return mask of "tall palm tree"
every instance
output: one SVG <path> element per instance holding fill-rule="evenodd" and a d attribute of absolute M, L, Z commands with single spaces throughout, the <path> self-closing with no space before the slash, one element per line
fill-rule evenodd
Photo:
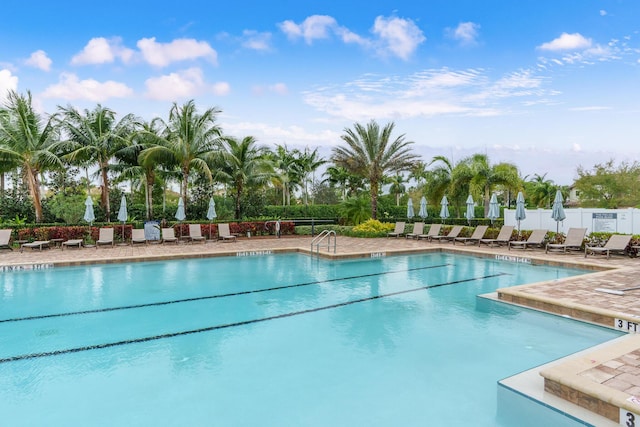
<path fill-rule="evenodd" d="M 399 206 L 400 196 L 406 192 L 405 180 L 403 176 L 397 173 L 395 176 L 389 178 L 390 185 L 389 192 L 395 195 L 396 201 L 396 206 Z"/>
<path fill-rule="evenodd" d="M 497 186 L 502 185 L 510 188 L 514 188 L 520 185 L 521 179 L 517 167 L 510 163 L 499 163 L 491 166 L 488 156 L 484 154 L 475 154 L 463 160 L 457 166 L 458 172 L 458 185 L 468 185 L 470 193 L 479 198 L 483 199 L 484 203 L 485 217 L 488 212 L 491 193 Z"/>
<path fill-rule="evenodd" d="M 34 206 L 36 222 L 42 222 L 43 214 L 41 201 L 40 174 L 47 170 L 57 168 L 63 168 L 63 163 L 55 150 L 54 145 L 58 140 L 59 135 L 54 124 L 55 119 L 53 115 L 44 122 L 40 115 L 34 111 L 32 104 L 32 97 L 30 91 L 25 95 L 20 95 L 14 91 L 9 91 L 6 103 L 0 111 L 0 161 L 5 169 L 11 167 L 19 167 L 27 184 Z"/>
<path fill-rule="evenodd" d="M 145 158 L 144 161 L 140 155 L 143 150 L 157 144 L 161 139 L 161 134 L 163 130 L 160 118 L 155 118 L 148 122 L 140 122 L 136 124 L 139 130 L 132 135 L 132 143 L 115 154 L 119 164 L 114 165 L 114 170 L 119 173 L 118 181 L 130 180 L 133 182 L 138 181 L 143 185 L 145 196 L 146 217 L 147 221 L 153 219 L 153 191 L 156 181 L 159 177 L 158 173 L 163 166 L 158 164 L 153 158 Z"/>
<path fill-rule="evenodd" d="M 234 193 L 233 197 L 235 204 L 235 219 L 239 220 L 241 216 L 241 198 L 245 191 L 249 188 L 266 184 L 274 175 L 273 164 L 269 158 L 269 153 L 266 147 L 257 146 L 255 138 L 249 135 L 241 140 L 232 137 L 225 137 L 221 138 L 222 150 L 216 161 L 217 169 L 215 179 L 232 186 Z"/>
<path fill-rule="evenodd" d="M 334 166 L 329 166 L 323 175 L 328 177 L 322 182 L 327 181 L 331 187 L 336 186 L 339 188 L 341 196 L 341 200 L 344 201 L 347 195 L 347 187 L 349 182 L 352 175 L 344 167 Z"/>
<path fill-rule="evenodd" d="M 409 169 L 419 157 L 410 152 L 411 141 L 405 141 L 404 134 L 391 141 L 391 135 L 396 125 L 392 122 L 387 124 L 381 129 L 373 119 L 365 126 L 355 122 L 353 129 L 345 128 L 345 134 L 340 137 L 347 145 L 343 147 L 337 147 L 333 148 L 332 160 L 337 166 L 341 166 L 353 173 L 363 177 L 368 181 L 371 199 L 371 218 L 377 219 L 377 204 L 379 188 L 386 172 L 399 172 Z"/>
<path fill-rule="evenodd" d="M 302 170 L 304 190 L 304 196 L 305 206 L 309 205 L 308 204 L 308 184 L 313 181 L 313 176 L 316 170 L 321 166 L 327 163 L 327 161 L 319 157 L 317 148 L 310 152 L 306 149 L 302 155 L 300 159 L 301 168 Z"/>
<path fill-rule="evenodd" d="M 194 101 L 190 100 L 180 107 L 175 102 L 170 111 L 169 118 L 165 132 L 159 143 L 144 150 L 141 154 L 141 163 L 154 162 L 169 167 L 173 165 L 179 167 L 182 175 L 181 190 L 181 195 L 184 199 L 186 205 L 189 175 L 193 169 L 212 181 L 212 173 L 210 165 L 220 148 L 220 138 L 223 130 L 216 124 L 217 115 L 222 111 L 216 108 L 209 108 L 201 114 L 198 113 Z"/>
<path fill-rule="evenodd" d="M 546 179 L 546 173 L 542 175 L 536 174 L 529 180 L 525 183 L 525 187 L 527 190 L 528 201 L 535 206 L 543 208 L 550 208 L 557 188 L 553 181 Z"/>
<path fill-rule="evenodd" d="M 290 198 L 291 192 L 301 183 L 301 166 L 299 160 L 300 154 L 299 150 L 289 150 L 286 145 L 277 145 L 275 152 L 271 152 L 271 158 L 276 172 L 274 179 L 282 186 L 283 196 L 283 206 L 290 205 Z"/>
<path fill-rule="evenodd" d="M 112 160 L 118 151 L 129 145 L 134 129 L 135 118 L 133 114 L 128 114 L 118 121 L 114 111 L 99 104 L 92 110 L 86 109 L 82 112 L 73 107 L 59 108 L 62 114 L 60 124 L 68 139 L 61 142 L 60 147 L 66 154 L 62 158 L 74 164 L 87 166 L 92 164 L 97 166 L 101 182 L 101 205 L 104 209 L 107 223 L 110 219 L 110 205 L 109 201 L 110 181 L 109 174 Z"/>

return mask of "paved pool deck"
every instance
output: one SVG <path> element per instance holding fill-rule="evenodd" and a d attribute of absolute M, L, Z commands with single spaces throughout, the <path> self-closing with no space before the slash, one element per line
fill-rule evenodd
<path fill-rule="evenodd" d="M 585 258 L 582 252 L 544 254 L 542 249 L 508 250 L 505 246 L 493 247 L 410 240 L 403 238 L 362 239 L 339 236 L 336 240 L 336 250 L 334 255 L 332 242 L 328 248 L 326 241 L 319 248 L 313 247 L 313 252 L 327 258 L 376 257 L 416 253 L 448 251 L 492 258 L 505 262 L 520 262 L 592 269 L 589 274 L 568 278 L 499 289 L 492 297 L 501 301 L 629 332 L 626 336 L 603 345 L 536 371 L 544 379 L 543 394 L 552 395 L 606 418 L 615 424 L 625 417 L 636 417 L 640 426 L 640 333 L 640 304 L 640 258 L 592 256 Z M 289 252 L 312 253 L 312 238 L 307 236 L 264 237 L 238 238 L 236 242 L 209 241 L 205 243 L 153 244 L 124 245 L 78 248 L 54 248 L 41 250 L 26 248 L 23 252 L 4 250 L 0 252 L 0 271 L 105 263 L 156 261 L 172 259 L 226 256 L 248 256 Z"/>

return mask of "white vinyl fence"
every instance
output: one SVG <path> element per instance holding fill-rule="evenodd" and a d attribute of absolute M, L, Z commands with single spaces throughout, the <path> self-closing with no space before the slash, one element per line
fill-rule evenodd
<path fill-rule="evenodd" d="M 545 229 L 555 232 L 558 225 L 558 232 L 566 233 L 570 227 L 587 228 L 587 234 L 594 232 L 609 232 L 625 234 L 640 234 L 640 209 L 632 208 L 620 209 L 574 208 L 569 209 L 565 208 L 566 219 L 558 224 L 551 217 L 552 209 L 526 209 L 526 219 L 519 222 L 521 230 Z M 504 209 L 504 225 L 518 226 L 515 216 L 515 209 Z"/>

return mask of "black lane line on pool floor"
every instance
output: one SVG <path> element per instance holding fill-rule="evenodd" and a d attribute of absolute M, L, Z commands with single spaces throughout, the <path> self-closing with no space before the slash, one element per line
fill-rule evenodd
<path fill-rule="evenodd" d="M 0 359 L 0 364 L 5 363 L 31 359 L 41 358 L 108 348 L 124 345 L 140 343 L 181 336 L 194 334 L 252 324 L 321 311 L 332 309 L 354 304 L 389 297 L 409 293 L 445 286 L 503 276 L 509 273 L 497 273 L 494 274 L 425 286 L 359 299 L 344 302 L 330 305 L 276 315 L 268 317 L 249 320 L 213 326 L 191 330 L 158 335 L 121 341 L 47 352 L 35 353 L 19 355 Z"/>
<path fill-rule="evenodd" d="M 15 322 L 60 317 L 79 315 L 132 309 L 149 307 L 166 305 L 204 300 L 237 296 L 265 292 L 287 289 L 340 281 L 391 274 L 437 268 L 449 266 L 452 264 L 446 263 L 438 265 L 418 267 L 401 270 L 396 270 L 352 276 L 288 285 L 261 289 L 214 295 L 196 297 L 174 300 L 123 306 L 80 311 L 39 315 L 5 319 L 0 319 L 0 323 Z"/>

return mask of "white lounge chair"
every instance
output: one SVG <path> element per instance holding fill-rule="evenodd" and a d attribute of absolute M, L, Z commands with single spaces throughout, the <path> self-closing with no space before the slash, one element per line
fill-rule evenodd
<path fill-rule="evenodd" d="M 115 246 L 114 237 L 114 229 L 112 228 L 100 228 L 99 233 L 99 237 L 97 241 L 96 239 L 96 249 L 101 245 L 108 245 Z"/>
<path fill-rule="evenodd" d="M 178 243 L 178 239 L 175 235 L 175 233 L 174 228 L 170 227 L 171 228 L 162 228 L 162 243 L 172 242 L 177 244 Z"/>
<path fill-rule="evenodd" d="M 220 223 L 222 224 L 218 224 L 218 233 L 219 239 L 222 239 L 224 243 L 224 241 L 236 241 L 236 236 L 232 234 L 231 234 L 228 223 Z"/>
<path fill-rule="evenodd" d="M 585 246 L 585 259 L 589 253 L 593 255 L 598 254 L 606 254 L 607 258 L 610 258 L 610 253 L 616 253 L 620 254 L 625 255 L 628 247 L 632 238 L 632 235 L 617 235 L 615 234 L 610 236 L 604 247 L 599 247 Z"/>
<path fill-rule="evenodd" d="M 488 225 L 481 225 L 477 226 L 471 236 L 467 237 L 455 237 L 453 240 L 454 246 L 456 242 L 461 242 L 465 245 L 469 243 L 475 243 L 482 239 L 488 228 Z"/>
<path fill-rule="evenodd" d="M 558 244 L 552 244 L 548 243 L 546 246 L 545 253 L 550 251 L 555 252 L 561 252 L 565 253 L 570 250 L 581 250 L 583 244 L 587 229 L 585 228 L 570 228 L 567 233 L 564 243 Z"/>
<path fill-rule="evenodd" d="M 419 236 L 423 234 L 424 227 L 424 223 L 422 222 L 415 222 L 414 225 L 412 233 L 408 233 L 404 236 L 408 239 L 410 238 L 414 239 L 418 239 L 418 235 Z"/>
<path fill-rule="evenodd" d="M 528 239 L 524 241 L 520 241 L 514 240 L 508 242 L 508 249 L 511 250 L 512 248 L 517 249 L 525 249 L 536 246 L 541 248 L 544 244 L 544 240 L 548 231 L 544 229 L 536 229 L 531 232 Z"/>
<path fill-rule="evenodd" d="M 463 228 L 464 227 L 460 225 L 456 225 L 451 229 L 447 235 L 443 235 L 433 236 L 432 235 L 431 240 L 444 241 L 452 241 L 456 238 L 457 238 Z"/>
<path fill-rule="evenodd" d="M 206 243 L 206 240 L 201 231 L 201 225 L 199 224 L 189 224 L 189 237 L 191 242 L 197 241 L 201 241 L 202 243 Z"/>
<path fill-rule="evenodd" d="M 69 248 L 70 247 L 78 247 L 78 248 L 82 247 L 83 243 L 83 239 L 70 239 L 61 243 L 61 248 L 63 251 L 65 247 Z"/>
<path fill-rule="evenodd" d="M 396 237 L 396 238 L 401 236 L 404 235 L 405 229 L 405 222 L 396 222 L 395 227 L 393 232 L 391 232 L 387 233 L 387 237 Z"/>
<path fill-rule="evenodd" d="M 438 237 L 440 233 L 442 226 L 442 224 L 431 224 L 429 227 L 428 233 L 426 234 L 422 234 L 418 235 L 418 240 L 423 239 L 428 239 L 430 242 L 434 237 Z"/>
<path fill-rule="evenodd" d="M 36 241 L 22 244 L 19 252 L 23 252 L 24 248 L 38 249 L 42 252 L 42 249 L 48 249 L 51 242 L 50 240 L 45 240 L 47 241 Z"/>
<path fill-rule="evenodd" d="M 503 225 L 501 228 L 497 237 L 493 239 L 487 238 L 483 238 L 478 241 L 478 246 L 484 243 L 490 246 L 508 244 L 511 238 L 515 226 L 509 226 Z"/>
<path fill-rule="evenodd" d="M 132 229 L 131 244 L 132 246 L 137 243 L 143 244 L 147 244 L 147 241 L 145 235 L 145 230 L 143 229 Z"/>
<path fill-rule="evenodd" d="M 9 249 L 13 251 L 13 249 L 11 245 L 11 239 L 13 230 L 11 229 L 1 229 L 0 232 L 0 249 Z"/>

